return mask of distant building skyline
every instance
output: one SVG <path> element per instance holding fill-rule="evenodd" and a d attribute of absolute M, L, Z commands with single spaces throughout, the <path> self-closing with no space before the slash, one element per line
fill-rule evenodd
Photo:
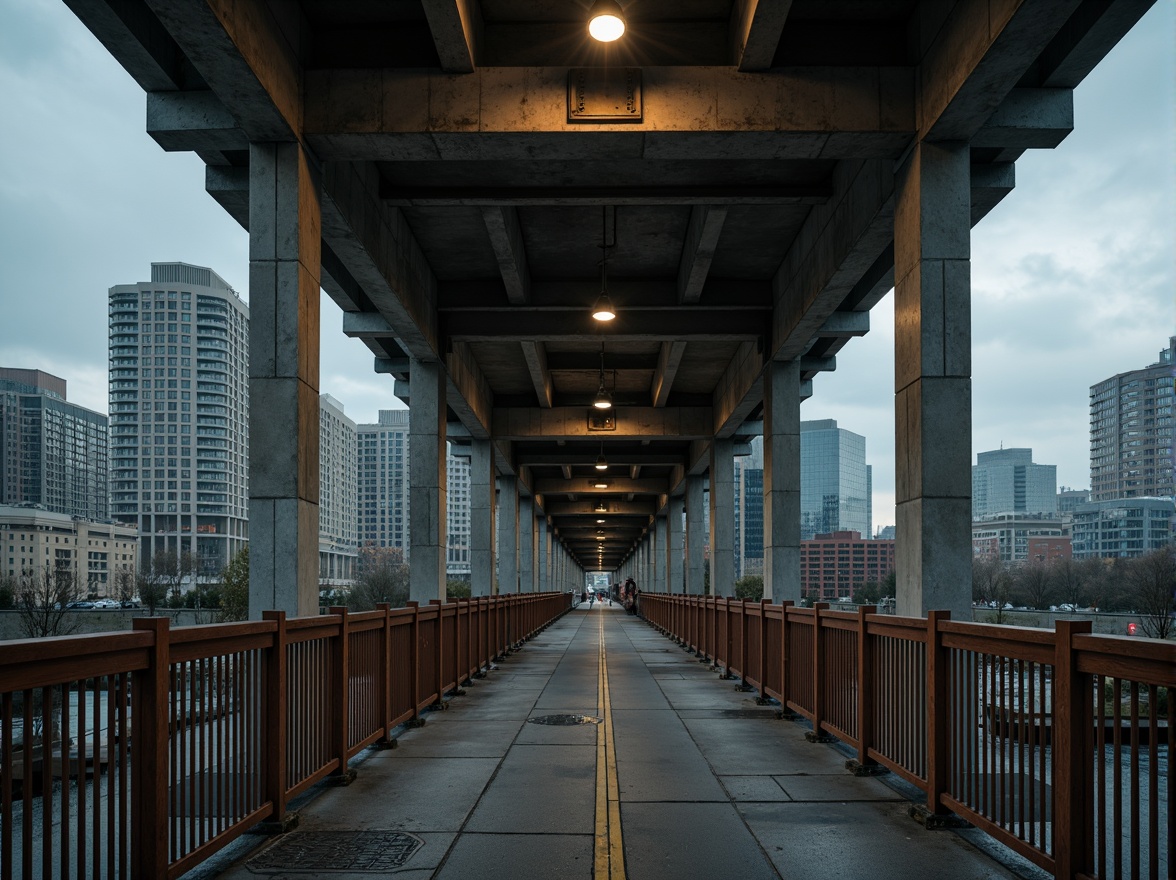
<path fill-rule="evenodd" d="M 1176 494 L 1173 461 L 1173 420 L 1174 380 L 1176 376 L 1176 335 L 1168 339 L 1168 347 L 1160 351 L 1157 361 L 1145 367 L 1118 374 L 1090 387 L 1090 485 L 1092 502 L 1138 497 L 1173 498 Z"/>
<path fill-rule="evenodd" d="M 801 483 L 801 540 L 810 539 L 816 534 L 843 531 L 855 531 L 865 535 L 871 534 L 872 520 L 872 473 L 866 462 L 866 437 L 839 427 L 835 419 L 805 421 L 800 422 Z"/>
<path fill-rule="evenodd" d="M 358 550 L 358 439 L 356 423 L 345 415 L 344 404 L 324 392 L 320 397 L 319 415 L 320 419 L 319 544 L 319 586 L 340 586 L 354 579 Z"/>
<path fill-rule="evenodd" d="M 1175 512 L 1173 502 L 1170 498 L 1134 498 L 1093 501 L 1075 509 L 1071 530 L 1074 559 L 1101 558 L 1133 558 L 1167 546 L 1171 538 L 1170 522 Z"/>
<path fill-rule="evenodd" d="M 109 520 L 108 417 L 67 401 L 67 380 L 39 370 L 0 367 L 0 504 L 37 505 L 46 510 L 100 522 Z"/>
<path fill-rule="evenodd" d="M 972 520 L 1004 514 L 1051 516 L 1057 512 L 1057 495 L 1056 466 L 1033 463 L 1031 448 L 1008 448 L 977 453 L 977 464 L 972 466 Z"/>

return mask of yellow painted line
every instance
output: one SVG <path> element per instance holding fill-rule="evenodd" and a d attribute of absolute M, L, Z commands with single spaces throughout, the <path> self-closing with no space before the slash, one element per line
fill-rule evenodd
<path fill-rule="evenodd" d="M 615 744 L 613 732 L 604 630 L 604 615 L 599 617 L 598 692 L 598 713 L 603 721 L 597 725 L 595 839 L 594 880 L 625 880 L 625 875 Z"/>

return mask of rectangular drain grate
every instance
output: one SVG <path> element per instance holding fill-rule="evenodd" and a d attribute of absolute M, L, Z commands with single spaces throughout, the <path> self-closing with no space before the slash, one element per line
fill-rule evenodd
<path fill-rule="evenodd" d="M 247 866 L 251 872 L 260 873 L 279 871 L 321 875 L 325 872 L 363 872 L 380 873 L 403 867 L 425 843 L 421 838 L 403 832 L 342 831 L 338 832 L 291 832 L 282 840 L 248 861 Z"/>

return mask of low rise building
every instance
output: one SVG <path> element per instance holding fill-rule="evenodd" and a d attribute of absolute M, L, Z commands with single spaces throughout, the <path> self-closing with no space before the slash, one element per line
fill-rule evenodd
<path fill-rule="evenodd" d="M 1134 558 L 1168 545 L 1173 535 L 1170 524 L 1174 511 L 1173 501 L 1168 498 L 1136 497 L 1091 502 L 1076 508 L 1071 528 L 1074 558 Z"/>
<path fill-rule="evenodd" d="M 1003 513 L 974 521 L 972 525 L 973 552 L 976 557 L 992 559 L 1011 564 L 1071 557 L 1071 543 L 1065 532 L 1063 520 L 1060 516 L 1044 517 L 1010 513 Z"/>
<path fill-rule="evenodd" d="M 15 506 L 0 505 L 0 573 L 13 577 L 25 575 L 40 576 L 43 571 L 70 571 L 81 593 L 103 597 L 117 597 L 120 578 L 128 577 L 132 592 L 138 560 L 138 536 L 135 527 L 108 522 L 96 522 L 27 505 Z"/>
<path fill-rule="evenodd" d="M 858 531 L 838 531 L 817 535 L 801 542 L 800 558 L 802 595 L 817 601 L 833 601 L 850 598 L 867 583 L 881 583 L 895 568 L 895 542 L 891 540 L 877 540 L 863 539 Z"/>

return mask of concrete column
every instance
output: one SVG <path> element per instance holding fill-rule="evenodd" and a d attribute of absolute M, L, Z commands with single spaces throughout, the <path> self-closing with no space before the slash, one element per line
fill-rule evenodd
<path fill-rule="evenodd" d="M 537 514 L 536 519 L 536 587 L 537 591 L 542 592 L 548 590 L 549 578 L 547 574 L 549 538 L 546 518 Z"/>
<path fill-rule="evenodd" d="M 764 596 L 776 604 L 786 600 L 800 601 L 801 595 L 800 566 L 800 424 L 799 361 L 770 362 L 764 376 L 764 472 L 763 481 L 764 553 Z"/>
<path fill-rule="evenodd" d="M 471 507 L 470 520 L 471 596 L 488 596 L 492 593 L 495 570 L 495 503 L 496 499 L 495 470 L 492 446 L 489 440 L 474 439 L 471 443 L 471 475 L 470 479 Z"/>
<path fill-rule="evenodd" d="M 960 619 L 970 619 L 971 581 L 971 469 L 970 188 L 969 149 L 965 143 L 919 143 L 896 174 L 895 225 L 896 553 L 898 615 L 923 616 L 932 609 L 946 609 Z"/>
<path fill-rule="evenodd" d="M 662 592 L 664 588 L 664 560 L 659 560 L 659 550 L 664 547 L 664 541 L 659 541 L 660 524 L 665 522 L 655 516 L 648 533 L 648 551 L 649 581 L 650 589 L 654 592 Z"/>
<path fill-rule="evenodd" d="M 683 541 L 684 537 L 682 517 L 682 498 L 671 497 L 669 503 L 669 513 L 667 517 L 667 553 L 668 593 L 681 594 L 684 590 Z"/>
<path fill-rule="evenodd" d="M 709 472 L 710 524 L 710 583 L 712 596 L 730 596 L 734 594 L 734 495 L 733 440 L 714 438 L 711 447 Z"/>
<path fill-rule="evenodd" d="M 704 574 L 705 559 L 704 552 L 705 538 L 703 509 L 705 478 L 700 475 L 687 475 L 686 480 L 685 508 L 686 512 L 685 535 L 685 582 L 687 595 L 703 595 L 705 583 Z"/>
<path fill-rule="evenodd" d="M 670 593 L 669 578 L 669 516 L 667 511 L 667 516 L 659 516 L 654 522 L 657 528 L 657 581 L 656 592 L 663 593 Z M 668 507 L 673 507 L 673 501 Z"/>
<path fill-rule="evenodd" d="M 559 545 L 554 543 L 554 534 L 553 527 L 544 520 L 544 529 L 545 546 L 544 555 L 544 573 L 543 590 L 559 590 L 559 585 L 553 555 L 553 548 Z"/>
<path fill-rule="evenodd" d="M 250 500 L 250 618 L 259 619 L 263 610 L 284 610 L 290 615 L 307 616 L 318 614 L 319 422 L 319 297 L 321 241 L 321 186 L 318 174 L 299 144 L 258 143 L 250 146 L 249 187 L 249 218 L 250 356 L 249 360 Z"/>
<path fill-rule="evenodd" d="M 519 576 L 519 591 L 525 593 L 535 592 L 535 527 L 534 504 L 532 497 L 520 494 L 518 502 L 519 560 L 518 564 Z"/>
<path fill-rule="evenodd" d="M 519 526 L 519 498 L 516 476 L 504 475 L 497 478 L 499 502 L 498 525 L 498 592 L 502 594 L 519 593 L 519 555 L 518 548 Z"/>
<path fill-rule="evenodd" d="M 447 482 L 446 453 L 446 389 L 444 372 L 440 362 L 426 362 L 413 359 L 410 363 L 411 403 L 409 409 L 408 460 L 410 598 L 424 604 L 433 599 L 445 600 L 446 596 Z"/>

